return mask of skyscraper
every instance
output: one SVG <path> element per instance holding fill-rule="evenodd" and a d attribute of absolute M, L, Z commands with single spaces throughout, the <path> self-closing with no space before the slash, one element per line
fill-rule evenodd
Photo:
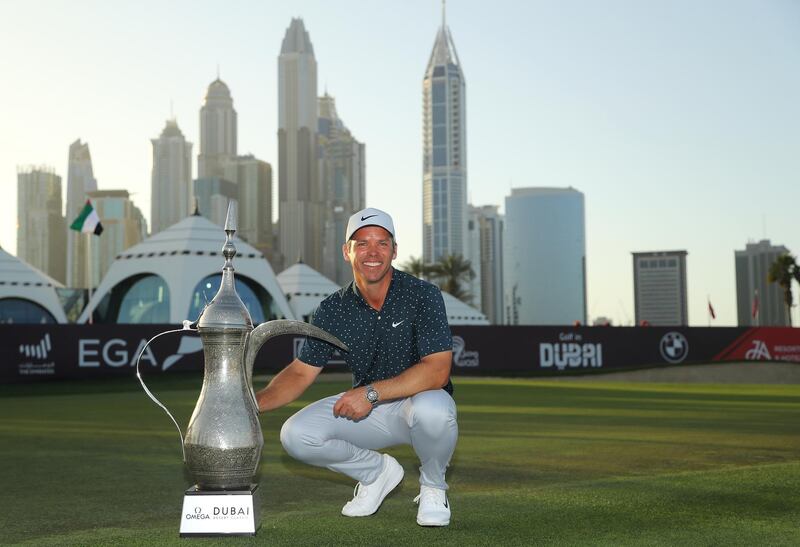
<path fill-rule="evenodd" d="M 237 156 L 237 114 L 233 106 L 233 101 L 229 88 L 224 82 L 218 78 L 209 85 L 204 104 L 200 111 L 200 147 L 198 159 L 198 178 L 217 177 L 223 176 L 225 162 Z"/>
<path fill-rule="evenodd" d="M 323 275 L 341 285 L 352 279 L 352 271 L 341 257 L 340 250 L 348 219 L 355 212 L 365 207 L 365 146 L 354 138 L 336 112 L 335 99 L 326 93 L 319 100 L 319 123 L 318 128 L 320 155 L 319 174 L 324 195 L 324 212 L 325 216 L 323 250 Z"/>
<path fill-rule="evenodd" d="M 196 179 L 193 183 L 193 194 L 195 198 L 200 215 L 221 227 L 224 226 L 229 202 L 232 201 L 239 202 L 239 188 L 237 183 L 221 177 L 206 177 Z"/>
<path fill-rule="evenodd" d="M 443 12 L 442 24 L 439 29 L 423 80 L 423 258 L 426 263 L 434 262 L 447 254 L 465 255 L 467 224 L 467 178 L 465 81 L 450 31 L 446 25 Z"/>
<path fill-rule="evenodd" d="M 503 324 L 503 314 L 504 288 L 503 281 L 503 253 L 504 219 L 499 213 L 497 205 L 485 205 L 477 209 L 477 216 L 480 250 L 480 256 L 475 268 L 480 271 L 480 308 L 492 324 Z"/>
<path fill-rule="evenodd" d="M 687 291 L 686 250 L 676 251 L 644 252 L 633 252 L 635 312 L 635 321 L 638 326 L 646 321 L 650 326 L 688 326 L 688 302 Z"/>
<path fill-rule="evenodd" d="M 98 190 L 88 194 L 104 228 L 102 237 L 92 239 L 92 255 L 93 267 L 92 278 L 95 283 L 99 283 L 116 257 L 126 249 L 144 240 L 147 236 L 147 227 L 146 222 L 139 208 L 131 201 L 129 192 L 125 190 Z"/>
<path fill-rule="evenodd" d="M 238 228 L 237 235 L 262 252 L 269 261 L 273 260 L 272 187 L 272 168 L 270 164 L 256 158 L 252 155 L 245 155 L 234 158 L 227 163 L 224 170 L 226 180 L 235 182 L 237 187 L 236 194 L 239 206 L 238 211 Z"/>
<path fill-rule="evenodd" d="M 191 183 L 192 179 L 191 166 L 192 143 L 186 141 L 175 120 L 167 120 L 165 127 L 158 139 L 151 139 L 153 150 L 153 163 L 151 179 L 151 229 L 153 234 L 157 233 L 188 216 L 192 192 Z"/>
<path fill-rule="evenodd" d="M 278 116 L 279 242 L 279 250 L 282 255 L 284 267 L 301 259 L 317 271 L 322 271 L 322 263 L 324 199 L 317 172 L 317 67 L 312 44 L 301 18 L 293 18 L 283 40 L 278 62 Z"/>
<path fill-rule="evenodd" d="M 745 249 L 735 251 L 736 290 L 737 300 L 737 317 L 739 326 L 788 326 L 782 290 L 776 283 L 769 283 L 767 277 L 771 264 L 781 255 L 790 251 L 783 245 L 772 245 L 770 241 L 765 239 L 755 243 L 747 243 Z"/>
<path fill-rule="evenodd" d="M 52 169 L 32 167 L 18 171 L 17 208 L 18 221 L 17 240 L 17 257 L 40 270 L 59 282 L 64 283 L 66 272 L 66 254 L 65 247 L 66 241 L 65 222 L 62 213 L 62 191 L 61 178 Z"/>
<path fill-rule="evenodd" d="M 65 227 L 67 237 L 66 276 L 66 285 L 70 288 L 88 288 L 89 280 L 87 274 L 87 243 L 84 235 L 69 228 L 84 206 L 89 192 L 97 190 L 97 182 L 94 177 L 90 152 L 88 143 L 83 143 L 78 139 L 70 145 L 69 151 Z M 99 283 L 100 279 L 92 279 L 93 284 Z"/>
<path fill-rule="evenodd" d="M 464 253 L 464 258 L 468 260 L 472 271 L 474 275 L 472 279 L 465 283 L 470 298 L 466 300 L 477 309 L 481 308 L 482 297 L 481 292 L 482 287 L 481 276 L 481 252 L 480 229 L 480 209 L 470 204 L 468 207 L 468 214 L 466 235 Z"/>
<path fill-rule="evenodd" d="M 570 325 L 577 321 L 586 324 L 586 263 L 584 194 L 572 188 L 539 188 L 515 188 L 505 201 L 505 219 L 503 260 L 505 300 L 507 323 L 515 325 Z"/>

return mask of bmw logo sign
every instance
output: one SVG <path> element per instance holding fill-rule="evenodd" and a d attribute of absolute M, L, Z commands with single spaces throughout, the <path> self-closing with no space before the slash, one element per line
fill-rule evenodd
<path fill-rule="evenodd" d="M 663 359 L 669 363 L 675 364 L 683 362 L 687 357 L 689 349 L 688 341 L 684 335 L 678 332 L 673 331 L 667 333 L 661 338 L 660 345 L 660 352 Z"/>

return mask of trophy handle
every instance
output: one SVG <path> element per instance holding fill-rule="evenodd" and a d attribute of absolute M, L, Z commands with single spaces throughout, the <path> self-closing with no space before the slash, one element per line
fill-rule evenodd
<path fill-rule="evenodd" d="M 271 320 L 256 327 L 249 335 L 246 342 L 245 359 L 245 374 L 255 403 L 256 399 L 252 385 L 252 376 L 255 358 L 262 345 L 268 340 L 273 337 L 286 334 L 297 334 L 315 337 L 325 341 L 345 351 L 349 351 L 348 347 L 333 335 L 317 327 L 305 322 L 293 320 Z"/>

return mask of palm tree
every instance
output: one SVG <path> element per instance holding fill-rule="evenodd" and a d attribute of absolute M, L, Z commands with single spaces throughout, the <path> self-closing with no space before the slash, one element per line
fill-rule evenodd
<path fill-rule="evenodd" d="M 768 274 L 768 282 L 773 283 L 777 283 L 783 290 L 785 307 L 788 320 L 788 325 L 791 326 L 791 309 L 793 302 L 792 288 L 791 284 L 793 279 L 800 283 L 800 267 L 797 263 L 795 257 L 788 253 L 784 253 L 777 258 L 770 267 Z"/>
<path fill-rule="evenodd" d="M 459 299 L 466 303 L 470 303 L 472 296 L 462 284 L 467 283 L 475 277 L 475 274 L 471 267 L 470 261 L 465 259 L 462 255 L 454 254 L 449 254 L 442 257 L 438 262 L 434 264 L 432 274 L 438 286 L 444 291 Z"/>
<path fill-rule="evenodd" d="M 432 265 L 424 263 L 423 259 L 410 256 L 406 262 L 400 265 L 400 269 L 414 276 L 422 279 L 426 279 L 430 276 L 432 269 Z"/>

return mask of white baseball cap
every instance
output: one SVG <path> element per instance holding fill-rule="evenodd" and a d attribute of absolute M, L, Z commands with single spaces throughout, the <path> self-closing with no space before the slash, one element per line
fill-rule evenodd
<path fill-rule="evenodd" d="M 387 213 L 378 209 L 372 208 L 367 208 L 357 212 L 350 217 L 347 225 L 345 241 L 349 241 L 356 231 L 363 227 L 370 226 L 378 226 L 386 229 L 394 238 L 395 230 L 391 216 Z"/>

